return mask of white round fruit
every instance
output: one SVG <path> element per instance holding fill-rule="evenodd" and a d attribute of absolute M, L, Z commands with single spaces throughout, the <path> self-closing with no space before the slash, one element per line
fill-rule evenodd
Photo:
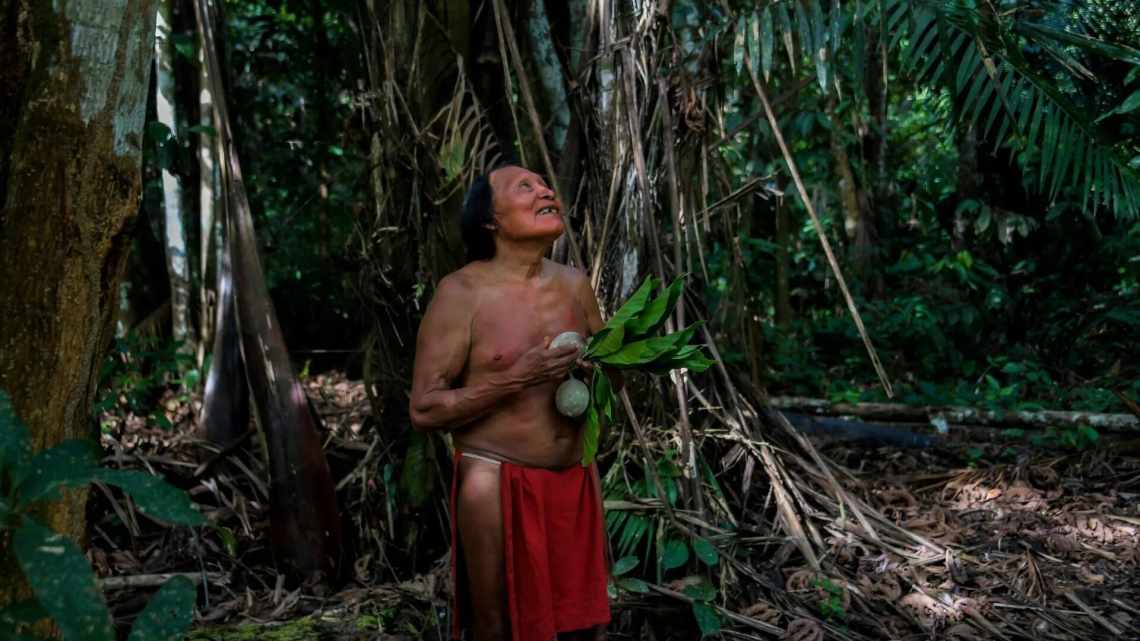
<path fill-rule="evenodd" d="M 579 352 L 585 351 L 586 345 L 585 341 L 581 335 L 576 332 L 568 331 L 559 334 L 550 342 L 549 349 L 556 349 L 568 346 L 573 346 L 578 348 Z"/>
<path fill-rule="evenodd" d="M 572 418 L 580 417 L 588 408 L 590 397 L 589 388 L 582 382 L 572 377 L 560 384 L 556 392 L 556 407 L 562 415 Z"/>

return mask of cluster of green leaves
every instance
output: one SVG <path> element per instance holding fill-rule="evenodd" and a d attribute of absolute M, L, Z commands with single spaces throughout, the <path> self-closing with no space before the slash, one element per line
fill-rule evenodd
<path fill-rule="evenodd" d="M 703 635 L 712 634 L 720 630 L 721 618 L 713 604 L 718 594 L 714 585 L 704 576 L 715 572 L 719 565 L 721 553 L 713 543 L 705 538 L 675 531 L 660 513 L 653 514 L 628 510 L 608 510 L 606 516 L 606 529 L 611 541 L 615 542 L 614 553 L 617 558 L 612 571 L 616 588 L 639 594 L 649 593 L 650 587 L 644 577 L 651 577 L 660 582 L 668 575 L 676 576 L 685 571 L 682 592 L 692 600 L 692 613 Z M 654 462 L 654 471 L 642 470 L 645 476 L 625 487 L 619 496 L 643 500 L 658 497 L 651 476 L 655 476 L 661 484 L 665 500 L 675 506 L 679 496 L 679 485 L 683 476 L 676 450 L 670 450 Z M 724 497 L 711 469 L 705 465 L 705 484 L 715 495 Z M 630 460 L 623 464 L 628 471 L 640 467 L 637 462 Z M 616 488 L 607 487 L 607 497 L 611 496 Z M 698 573 L 691 572 L 695 564 Z"/>
<path fill-rule="evenodd" d="M 178 387 L 185 390 L 196 389 L 203 376 L 195 366 L 194 356 L 180 352 L 181 343 L 154 336 L 140 334 L 132 331 L 125 336 L 116 338 L 100 370 L 97 399 L 94 408 L 94 415 L 117 409 L 148 416 L 150 423 L 170 428 L 170 423 L 156 402 L 163 391 L 171 387 Z"/>
<path fill-rule="evenodd" d="M 835 618 L 842 620 L 847 618 L 846 612 L 843 603 L 843 587 L 826 576 L 817 576 L 812 578 L 811 584 L 823 593 L 819 603 L 821 614 L 826 621 Z"/>
<path fill-rule="evenodd" d="M 79 547 L 70 539 L 47 528 L 34 517 L 39 506 L 48 501 L 58 500 L 60 488 L 84 486 L 95 481 L 115 486 L 130 494 L 140 513 L 165 522 L 192 526 L 206 522 L 183 492 L 144 472 L 100 468 L 94 446 L 86 441 L 70 440 L 32 455 L 28 429 L 16 416 L 7 392 L 0 390 L 0 535 L 11 538 L 11 551 L 35 597 L 0 609 L 0 627 L 13 632 L 16 641 L 29 641 L 35 637 L 14 633 L 17 629 L 51 617 L 66 641 L 112 641 L 116 638 L 106 604 L 91 568 Z M 171 641 L 182 637 L 191 622 L 196 590 L 186 577 L 175 577 L 165 582 L 136 620 L 127 641 Z"/>
<path fill-rule="evenodd" d="M 682 330 L 660 336 L 654 336 L 665 324 L 681 296 L 684 277 L 678 277 L 661 294 L 651 298 L 653 292 L 660 285 L 655 277 L 649 275 L 601 330 L 591 337 L 584 352 L 583 358 L 597 365 L 590 386 L 590 402 L 587 410 L 582 463 L 585 467 L 593 462 L 597 450 L 602 420 L 612 421 L 615 401 L 611 383 L 600 367 L 641 371 L 653 374 L 666 374 L 672 370 L 684 368 L 694 372 L 704 372 L 713 362 L 705 356 L 700 345 L 690 344 L 701 322 L 694 323 Z"/>

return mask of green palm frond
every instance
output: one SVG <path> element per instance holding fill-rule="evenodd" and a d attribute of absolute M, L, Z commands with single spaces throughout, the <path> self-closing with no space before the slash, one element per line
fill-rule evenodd
<path fill-rule="evenodd" d="M 1035 190 L 1055 199 L 1064 186 L 1082 191 L 1086 206 L 1105 207 L 1121 218 L 1135 218 L 1140 211 L 1140 179 L 1127 163 L 1123 150 L 1100 134 L 1094 115 L 1077 104 L 1065 89 L 1064 78 L 1046 72 L 1039 57 L 1031 60 L 1025 53 L 1028 43 L 1048 56 L 1074 78 L 1096 79 L 1072 50 L 1140 65 L 1140 52 L 1125 46 L 1053 27 L 1027 19 L 1014 10 L 1000 15 L 987 14 L 960 1 L 887 0 L 884 7 L 889 23 L 897 25 L 892 34 L 906 69 L 919 80 L 936 81 L 951 90 L 963 122 L 977 126 L 982 137 L 1029 152 L 1036 169 L 1029 177 Z"/>
<path fill-rule="evenodd" d="M 837 0 L 779 0 L 741 9 L 726 23 L 733 36 L 732 59 L 740 71 L 746 53 L 760 64 L 766 80 L 770 77 L 777 42 L 782 42 L 791 68 L 812 67 L 823 92 L 837 87 L 832 65 L 846 26 L 853 20 L 881 20 L 890 48 L 898 53 L 905 71 L 922 82 L 937 82 L 951 91 L 962 124 L 976 126 L 982 137 L 1023 151 L 1034 171 L 1027 173 L 1031 189 L 1055 199 L 1063 188 L 1083 193 L 1084 205 L 1111 210 L 1118 218 L 1135 218 L 1140 212 L 1140 177 L 1127 161 L 1134 153 L 1099 130 L 1097 114 L 1073 99 L 1076 82 L 1098 80 L 1081 60 L 1093 57 L 1140 66 L 1140 50 L 1090 34 L 1059 28 L 1044 19 L 1072 14 L 1070 3 L 1054 0 L 1003 0 L 996 9 L 985 10 L 966 0 L 885 0 L 843 8 Z M 1043 56 L 1060 67 L 1065 74 L 1046 71 Z M 1078 16 L 1067 22 L 1075 28 L 1090 20 Z"/>

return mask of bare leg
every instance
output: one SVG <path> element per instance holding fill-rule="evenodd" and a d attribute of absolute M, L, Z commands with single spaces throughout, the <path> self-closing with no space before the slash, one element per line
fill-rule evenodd
<path fill-rule="evenodd" d="M 498 465 L 463 456 L 459 465 L 460 483 L 457 500 L 458 506 L 457 525 L 465 559 L 468 579 L 467 589 L 472 607 L 472 628 L 474 641 L 509 641 L 509 619 L 506 613 L 505 561 L 500 488 L 500 470 Z"/>

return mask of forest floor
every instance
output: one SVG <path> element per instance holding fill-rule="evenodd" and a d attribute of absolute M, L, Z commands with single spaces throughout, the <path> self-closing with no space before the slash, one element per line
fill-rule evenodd
<path fill-rule="evenodd" d="M 744 618 L 725 622 L 724 638 L 774 638 L 738 622 L 761 621 L 783 629 L 802 619 L 795 639 L 1068 639 L 1107 638 L 1140 639 L 1140 457 L 1110 439 L 1087 451 L 1049 449 L 1020 434 L 952 430 L 935 448 L 862 447 L 812 438 L 823 453 L 855 475 L 848 487 L 913 532 L 952 550 L 945 557 L 916 565 L 852 539 L 829 539 L 824 561 L 847 568 L 856 581 L 822 582 L 805 569 L 768 562 L 756 571 L 783 585 L 779 598 L 759 599 L 755 590 L 743 589 L 716 604 Z M 341 589 L 295 581 L 276 570 L 268 544 L 268 478 L 253 446 L 220 456 L 194 436 L 194 419 L 201 401 L 167 394 L 159 408 L 174 427 L 163 430 L 144 417 L 112 412 L 101 417 L 106 465 L 153 470 L 189 492 L 208 517 L 212 527 L 168 529 L 137 514 L 123 497 L 100 485 L 89 504 L 89 553 L 118 624 L 126 628 L 165 573 L 178 572 L 205 578 L 192 639 L 203 641 L 366 639 L 446 639 L 448 587 L 444 496 L 415 511 L 399 503 L 391 481 L 399 463 L 371 430 L 370 407 L 361 383 L 334 373 L 309 377 L 302 383 L 327 426 L 326 448 L 346 518 L 346 540 L 356 559 Z M 615 592 L 610 639 L 695 639 L 700 637 L 687 604 L 670 596 L 684 589 L 685 578 L 642 594 Z"/>

